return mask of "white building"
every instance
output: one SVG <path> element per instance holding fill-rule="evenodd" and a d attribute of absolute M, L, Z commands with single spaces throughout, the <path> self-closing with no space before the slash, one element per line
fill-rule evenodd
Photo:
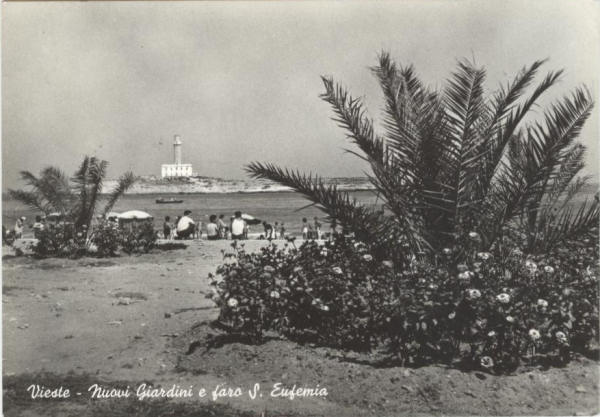
<path fill-rule="evenodd" d="M 174 140 L 173 146 L 174 156 L 174 163 L 170 164 L 161 164 L 161 174 L 162 178 L 183 177 L 189 177 L 193 175 L 193 171 L 192 164 L 182 164 L 182 142 L 179 135 L 175 135 Z"/>

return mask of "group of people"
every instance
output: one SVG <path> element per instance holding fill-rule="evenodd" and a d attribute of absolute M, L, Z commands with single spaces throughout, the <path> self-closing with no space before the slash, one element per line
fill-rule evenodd
<path fill-rule="evenodd" d="M 304 240 L 311 239 L 322 239 L 322 234 L 321 230 L 322 224 L 319 222 L 318 217 L 314 217 L 314 221 L 312 224 L 305 218 L 302 219 L 302 236 Z"/>
<path fill-rule="evenodd" d="M 241 211 L 236 211 L 227 223 L 224 215 L 210 214 L 209 220 L 204 229 L 206 233 L 206 240 L 233 239 L 248 239 L 248 235 L 250 230 L 250 225 L 243 217 Z M 180 239 L 201 238 L 203 231 L 202 223 L 194 221 L 191 216 L 192 212 L 187 209 L 182 216 L 178 216 L 172 223 L 170 216 L 165 216 L 163 224 L 163 237 L 166 239 Z M 284 223 L 275 222 L 273 225 L 263 220 L 262 224 L 264 232 L 259 238 L 268 239 L 282 239 L 286 236 L 286 231 Z"/>
<path fill-rule="evenodd" d="M 285 226 L 283 222 L 280 224 L 276 222 L 272 225 L 265 221 L 263 221 L 264 234 L 263 237 L 265 239 L 285 239 Z"/>
<path fill-rule="evenodd" d="M 248 239 L 250 227 L 240 211 L 236 211 L 227 223 L 224 215 L 211 214 L 205 228 L 207 240 L 230 239 Z M 168 239 L 186 239 L 201 238 L 203 230 L 202 223 L 193 219 L 191 210 L 185 210 L 182 216 L 177 216 L 173 223 L 170 216 L 165 216 L 163 226 L 163 238 Z M 322 225 L 317 216 L 310 223 L 307 218 L 302 218 L 302 236 L 303 240 L 312 239 L 321 239 L 328 234 L 322 234 Z M 266 239 L 284 239 L 286 235 L 286 229 L 284 223 L 274 222 L 274 225 L 263 220 L 262 225 L 264 232 L 259 238 Z M 17 219 L 13 231 L 7 231 L 3 226 L 3 237 L 10 237 L 14 240 L 22 238 L 25 225 L 26 217 L 23 216 Z M 35 223 L 31 225 L 35 238 L 46 228 L 46 219 L 42 216 L 35 216 Z M 335 234 L 336 225 L 334 221 L 331 226 L 332 230 L 331 235 Z"/>
<path fill-rule="evenodd" d="M 200 237 L 201 233 L 201 225 L 196 223 L 191 216 L 192 212 L 189 210 L 185 210 L 182 216 L 177 216 L 174 222 L 172 224 L 171 221 L 170 216 L 166 216 L 163 225 L 163 237 L 166 239 L 186 239 Z"/>

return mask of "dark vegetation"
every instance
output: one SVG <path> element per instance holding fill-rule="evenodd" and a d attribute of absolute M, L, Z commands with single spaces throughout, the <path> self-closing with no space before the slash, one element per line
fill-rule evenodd
<path fill-rule="evenodd" d="M 569 362 L 574 352 L 587 352 L 598 337 L 598 196 L 575 207 L 572 203 L 588 179 L 579 175 L 584 165 L 585 147 L 575 142 L 594 105 L 586 88 L 579 88 L 548 108 L 538 122 L 530 116 L 539 98 L 559 80 L 562 71 L 550 72 L 528 93 L 543 62 L 539 61 L 523 69 L 513 81 L 488 97 L 484 96 L 485 70 L 462 60 L 442 91 L 431 90 L 418 79 L 412 67 L 398 67 L 385 53 L 373 69 L 385 96 L 383 136 L 376 133 L 373 121 L 367 118 L 361 103 L 330 78 L 323 78 L 325 90 L 321 97 L 333 107 L 336 120 L 359 150 L 351 152 L 368 162 L 372 171 L 370 179 L 383 203 L 384 211 L 366 207 L 332 185 L 325 185 L 321 178 L 262 163 L 251 163 L 247 169 L 253 177 L 273 180 L 297 190 L 343 227 L 344 234 L 322 246 L 310 241 L 299 248 L 269 246 L 258 254 L 248 254 L 237 246 L 211 279 L 215 289 L 213 296 L 221 311 L 219 320 L 233 334 L 244 334 L 258 344 L 271 330 L 293 340 L 357 351 L 387 350 L 394 363 L 413 365 L 444 363 L 496 373 L 512 372 L 521 364 L 539 361 L 559 367 Z"/>

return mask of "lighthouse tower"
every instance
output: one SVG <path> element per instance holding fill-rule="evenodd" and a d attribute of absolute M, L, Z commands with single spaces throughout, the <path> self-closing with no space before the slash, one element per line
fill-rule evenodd
<path fill-rule="evenodd" d="M 191 177 L 193 171 L 192 164 L 185 164 L 181 162 L 183 161 L 182 154 L 182 143 L 181 139 L 179 135 L 175 135 L 173 143 L 173 158 L 174 160 L 172 164 L 161 164 L 161 174 L 162 178 Z"/>
<path fill-rule="evenodd" d="M 173 148 L 174 150 L 174 164 L 179 165 L 183 164 L 182 163 L 182 142 L 179 135 L 175 135 L 174 138 Z"/>

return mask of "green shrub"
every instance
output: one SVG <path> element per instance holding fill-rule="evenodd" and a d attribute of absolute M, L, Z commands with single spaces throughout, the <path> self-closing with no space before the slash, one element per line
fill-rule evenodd
<path fill-rule="evenodd" d="M 36 256 L 43 257 L 80 257 L 86 253 L 86 237 L 85 232 L 86 228 L 82 226 L 81 230 L 76 230 L 73 224 L 61 224 L 48 227 L 38 233 L 38 240 L 37 244 L 33 246 L 33 251 Z"/>
<path fill-rule="evenodd" d="M 260 253 L 250 254 L 234 244 L 235 253 L 224 253 L 226 261 L 210 279 L 214 289 L 212 297 L 220 308 L 220 320 L 233 332 L 242 332 L 260 343 L 266 331 L 274 331 L 293 340 L 314 342 L 321 345 L 361 351 L 387 348 L 405 365 L 462 361 L 467 366 L 499 373 L 513 371 L 523 359 L 545 358 L 561 365 L 569 360 L 571 352 L 585 350 L 598 334 L 598 316 L 597 247 L 587 242 L 565 250 L 559 249 L 545 256 L 527 258 L 517 249 L 477 253 L 478 238 L 474 234 L 467 260 L 459 264 L 454 260 L 456 248 L 445 248 L 433 262 L 414 258 L 408 267 L 400 268 L 389 261 L 375 261 L 364 244 L 341 238 L 321 246 L 314 242 L 306 242 L 299 248 L 267 246 Z"/>
<path fill-rule="evenodd" d="M 94 228 L 93 234 L 91 238 L 92 243 L 97 247 L 97 256 L 104 257 L 115 256 L 120 246 L 120 243 L 122 239 L 122 231 L 111 223 L 103 222 Z"/>
<path fill-rule="evenodd" d="M 144 223 L 128 226 L 126 226 L 122 231 L 121 239 L 120 243 L 124 252 L 128 254 L 137 253 L 147 253 L 153 248 L 157 239 L 157 235 L 153 228 L 152 223 L 144 222 Z"/>

